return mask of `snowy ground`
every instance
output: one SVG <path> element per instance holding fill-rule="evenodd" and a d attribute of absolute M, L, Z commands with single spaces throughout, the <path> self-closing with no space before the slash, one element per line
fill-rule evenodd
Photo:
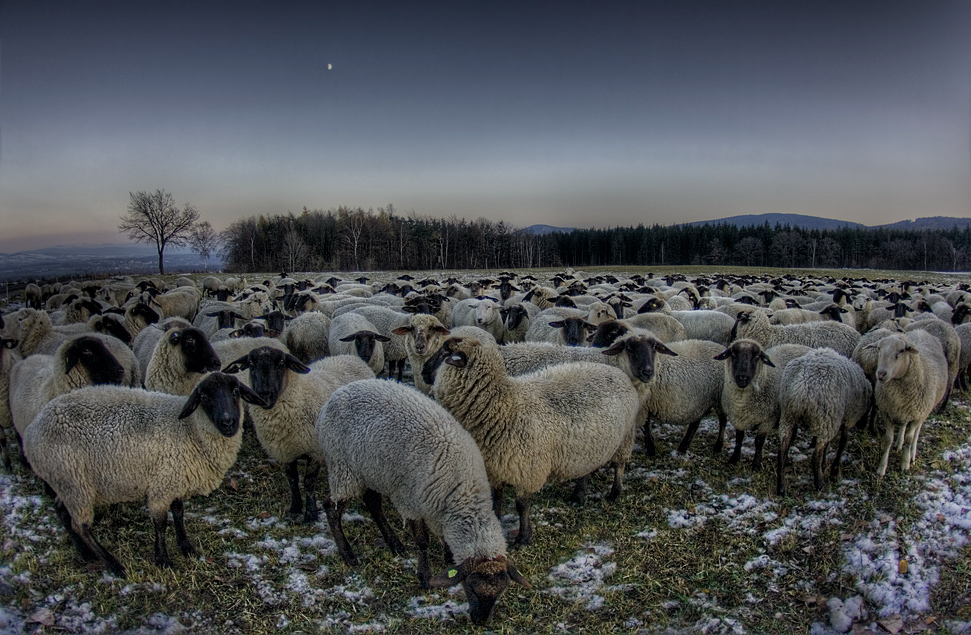
<path fill-rule="evenodd" d="M 869 496 L 858 480 L 845 479 L 816 496 L 808 486 L 808 458 L 805 444 L 796 453 L 794 487 L 807 494 L 784 510 L 771 494 L 753 494 L 752 475 L 746 470 L 716 489 L 696 467 L 701 455 L 671 456 L 653 463 L 638 455 L 627 475 L 631 488 L 676 487 L 687 493 L 680 504 L 665 508 L 662 517 L 646 518 L 622 540 L 590 540 L 581 535 L 556 535 L 559 541 L 574 545 L 543 571 L 529 571 L 534 589 L 511 588 L 506 594 L 544 596 L 543 602 L 566 603 L 594 616 L 610 611 L 617 598 L 637 592 L 642 580 L 618 573 L 621 543 L 642 549 L 663 550 L 668 540 L 692 537 L 712 527 L 755 542 L 759 551 L 736 564 L 740 575 L 760 579 L 765 594 L 750 594 L 737 606 L 723 606 L 716 592 L 701 588 L 670 596 L 655 609 L 672 613 L 688 608 L 703 617 L 661 632 L 728 633 L 760 632 L 747 625 L 766 594 L 795 593 L 823 608 L 805 629 L 815 634 L 937 631 L 971 634 L 971 622 L 932 613 L 931 591 L 971 537 L 971 437 L 958 446 L 922 460 L 923 471 L 913 473 L 917 520 L 906 521 L 876 506 L 866 521 L 848 516 L 849 501 L 867 503 Z M 254 511 L 244 518 L 232 517 L 205 499 L 196 499 L 187 509 L 187 521 L 233 544 L 234 549 L 207 555 L 227 575 L 252 590 L 278 631 L 301 632 L 309 621 L 318 630 L 341 632 L 435 630 L 467 627 L 468 606 L 460 589 L 422 593 L 414 583 L 394 583 L 343 568 L 325 521 L 295 532 L 287 519 Z M 49 632 L 159 634 L 202 632 L 246 632 L 235 622 L 213 623 L 206 609 L 166 611 L 164 598 L 180 592 L 178 575 L 152 576 L 153 567 L 138 581 L 119 580 L 104 572 L 87 573 L 87 585 L 107 586 L 119 599 L 112 612 L 103 612 L 84 599 L 90 595 L 83 582 L 40 593 L 39 579 L 57 560 L 77 568 L 49 502 L 34 493 L 38 483 L 22 473 L 0 476 L 0 547 L 0 635 Z M 849 581 L 850 594 L 827 596 L 820 588 L 833 580 L 804 579 L 776 552 L 778 544 L 809 544 L 816 533 L 838 527 L 840 568 L 829 576 Z M 570 512 L 553 504 L 533 507 L 537 532 L 560 532 Z M 614 630 L 650 633 L 658 631 L 647 614 L 632 609 Z M 371 521 L 351 512 L 346 516 L 349 537 Z M 576 627 L 564 621 L 546 624 L 537 616 L 544 632 L 569 631 Z M 672 447 L 681 430 L 660 428 L 657 436 Z M 392 566 L 410 575 L 415 560 L 394 557 Z M 234 475 L 243 488 L 255 477 L 239 469 Z M 144 614 L 144 607 L 154 595 L 159 598 L 158 609 Z M 516 516 L 505 516 L 502 523 L 508 531 L 516 526 Z M 712 422 L 706 422 L 698 437 L 711 438 Z M 141 626 L 121 630 L 134 619 Z M 618 503 L 634 506 L 633 496 Z"/>

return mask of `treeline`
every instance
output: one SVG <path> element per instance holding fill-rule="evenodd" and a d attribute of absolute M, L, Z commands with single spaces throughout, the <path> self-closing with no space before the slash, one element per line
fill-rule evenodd
<path fill-rule="evenodd" d="M 434 218 L 412 214 L 402 215 L 392 205 L 376 209 L 303 210 L 299 215 L 264 215 L 237 220 L 222 233 L 222 250 L 226 271 L 344 271 L 523 268 L 544 267 L 728 265 L 794 268 L 865 268 L 907 270 L 961 271 L 971 269 L 971 228 L 944 230 L 897 230 L 846 228 L 835 230 L 812 230 L 769 224 L 740 228 L 728 225 L 661 225 L 578 230 L 537 235 L 504 223 L 484 219 Z"/>

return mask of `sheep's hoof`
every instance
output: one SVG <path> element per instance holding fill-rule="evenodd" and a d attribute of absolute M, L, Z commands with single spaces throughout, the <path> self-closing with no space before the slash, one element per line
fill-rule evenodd
<path fill-rule="evenodd" d="M 179 543 L 179 547 L 184 557 L 188 557 L 194 554 L 196 550 L 190 542 L 187 541 L 183 543 Z"/>
<path fill-rule="evenodd" d="M 756 472 L 760 472 L 761 471 L 763 466 L 762 465 L 761 461 L 757 462 L 753 461 L 752 468 L 752 470 Z"/>
<path fill-rule="evenodd" d="M 616 500 L 621 494 L 623 490 L 619 487 L 613 486 L 609 492 L 606 496 L 606 500 L 612 502 Z"/>
<path fill-rule="evenodd" d="M 302 518 L 304 524 L 312 524 L 316 523 L 319 519 L 319 513 L 316 509 L 314 511 L 303 514 L 303 520 Z"/>
<path fill-rule="evenodd" d="M 173 568 L 173 564 L 170 559 L 166 557 L 167 558 L 156 558 L 156 565 L 161 568 L 164 568 L 168 569 Z"/>

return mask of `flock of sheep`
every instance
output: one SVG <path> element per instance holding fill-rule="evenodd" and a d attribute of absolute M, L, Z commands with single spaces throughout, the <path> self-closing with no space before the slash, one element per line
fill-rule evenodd
<path fill-rule="evenodd" d="M 170 290 L 157 280 L 118 280 L 25 289 L 25 308 L 0 316 L 0 450 L 7 470 L 13 469 L 6 431 L 14 429 L 25 460 L 53 497 L 58 515 L 81 557 L 124 577 L 126 568 L 93 536 L 94 508 L 122 501 L 146 501 L 155 529 L 155 563 L 171 567 L 165 537 L 171 511 L 180 552 L 194 552 L 184 526 L 183 499 L 215 490 L 238 456 L 245 417 L 268 455 L 282 466 L 291 490 L 290 513 L 309 523 L 318 520 L 317 479 L 325 466 L 331 494 L 322 505 L 341 556 L 349 566 L 358 562 L 341 524 L 346 502 L 360 496 L 392 551 L 406 550 L 382 511 L 387 498 L 406 521 L 418 547 L 418 573 L 422 587 L 463 585 L 474 623 L 485 624 L 509 580 L 530 586 L 510 560 L 499 520 L 506 485 L 514 489 L 519 524 L 514 547 L 531 543 L 530 498 L 550 480 L 575 480 L 572 502 L 583 502 L 591 473 L 608 464 L 615 472 L 608 500 L 618 498 L 639 427 L 646 455 L 656 455 L 651 422 L 681 424 L 685 432 L 677 451 L 686 453 L 703 417 L 714 411 L 720 424 L 713 452 L 721 453 L 728 421 L 736 432 L 730 463 L 739 463 L 747 430 L 756 436 L 752 468 L 760 470 L 766 438 L 777 439 L 777 492 L 786 493 L 787 453 L 798 430 L 815 440 L 811 466 L 815 488 L 823 487 L 830 442 L 838 444 L 828 472 L 836 478 L 850 428 L 883 426 L 881 477 L 896 437 L 902 471 L 915 461 L 921 426 L 933 410 L 944 407 L 955 384 L 963 388 L 971 354 L 971 294 L 964 288 L 913 282 L 728 276 L 704 278 L 586 275 L 568 270 L 543 281 L 506 272 L 489 279 L 346 281 L 331 275 L 277 276 L 254 283 L 240 277 L 178 280 Z M 429 532 L 441 536 L 455 566 L 432 576 L 427 555 Z M 403 383 L 406 360 L 415 385 Z"/>

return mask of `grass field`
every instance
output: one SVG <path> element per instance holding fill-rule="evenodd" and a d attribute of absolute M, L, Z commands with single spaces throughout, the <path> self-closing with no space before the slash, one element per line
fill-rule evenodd
<path fill-rule="evenodd" d="M 635 450 L 621 499 L 611 504 L 602 499 L 610 484 L 608 472 L 596 474 L 585 506 L 569 506 L 567 484 L 550 484 L 533 500 L 534 544 L 511 555 L 533 589 L 510 585 L 486 630 L 470 625 L 461 592 L 422 592 L 414 574 L 414 560 L 392 556 L 360 504 L 349 510 L 344 527 L 363 564 L 355 570 L 342 564 L 325 521 L 305 526 L 286 517 L 290 494 L 280 467 L 268 461 L 249 429 L 239 459 L 218 491 L 186 502 L 186 526 L 200 556 L 182 559 L 169 536 L 175 568 L 161 570 L 152 563 L 153 528 L 142 504 L 121 505 L 105 510 L 94 532 L 129 569 L 124 581 L 82 563 L 69 543 L 39 482 L 18 464 L 14 476 L 0 473 L 0 633 L 200 633 L 437 632 L 556 633 L 824 633 L 834 625 L 855 632 L 971 632 L 971 411 L 959 392 L 956 401 L 924 426 L 917 463 L 911 473 L 901 474 L 895 452 L 886 479 L 874 477 L 880 440 L 858 431 L 851 436 L 841 478 L 817 493 L 811 487 L 808 440 L 800 437 L 789 472 L 790 495 L 775 496 L 775 439 L 766 444 L 768 467 L 758 474 L 750 471 L 751 437 L 739 466 L 727 466 L 728 451 L 711 456 L 716 422 L 706 420 L 685 457 L 673 453 L 683 431 L 673 426 L 654 426 L 660 453 L 653 459 Z M 433 568 L 446 565 L 433 541 Z M 507 515 L 503 527 L 515 529 L 515 516 Z"/>

